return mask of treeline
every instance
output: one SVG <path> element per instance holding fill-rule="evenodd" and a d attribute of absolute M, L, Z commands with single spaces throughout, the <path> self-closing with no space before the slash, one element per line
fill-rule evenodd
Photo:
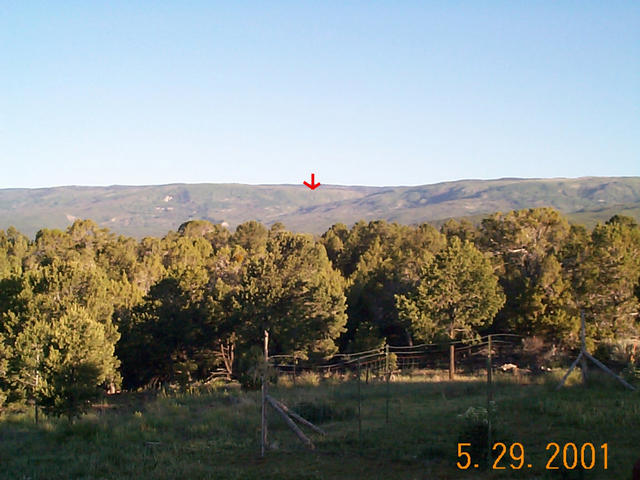
<path fill-rule="evenodd" d="M 640 229 L 633 219 L 617 216 L 590 231 L 570 224 L 554 209 L 538 208 L 488 216 L 477 227 L 468 222 L 447 221 L 439 231 L 429 224 L 407 226 L 383 221 L 359 222 L 350 228 L 337 223 L 320 237 L 291 233 L 280 223 L 268 228 L 256 222 L 243 223 L 233 232 L 205 221 L 189 221 L 164 237 L 138 240 L 113 234 L 89 220 L 77 221 L 65 231 L 42 229 L 32 241 L 12 228 L 0 232 L 0 404 L 33 400 L 50 413 L 72 416 L 83 410 L 100 391 L 171 383 L 186 385 L 208 379 L 215 372 L 223 371 L 249 386 L 256 380 L 264 330 L 269 330 L 271 354 L 293 354 L 310 362 L 323 360 L 337 353 L 363 350 L 384 344 L 401 345 L 444 339 L 470 339 L 482 333 L 508 332 L 541 338 L 560 349 L 577 345 L 580 309 L 586 313 L 588 338 L 596 346 L 637 336 L 640 289 Z"/>

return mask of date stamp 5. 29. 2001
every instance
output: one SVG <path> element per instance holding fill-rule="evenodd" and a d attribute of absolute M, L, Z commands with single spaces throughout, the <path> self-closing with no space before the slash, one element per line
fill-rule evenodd
<path fill-rule="evenodd" d="M 547 457 L 545 466 L 546 470 L 571 470 L 578 469 L 589 470 L 602 467 L 605 471 L 608 467 L 608 444 L 604 443 L 597 447 L 592 443 L 577 444 L 570 442 L 562 444 L 550 441 L 546 446 Z M 492 445 L 493 456 L 493 463 L 491 467 L 494 470 L 514 469 L 512 470 L 530 469 L 535 466 L 531 463 L 527 463 L 524 444 L 517 442 L 509 444 L 497 442 Z M 479 468 L 480 463 L 474 463 L 474 460 L 468 450 L 471 448 L 471 443 L 458 443 L 458 460 L 456 464 L 459 469 L 466 470 L 470 468 Z"/>

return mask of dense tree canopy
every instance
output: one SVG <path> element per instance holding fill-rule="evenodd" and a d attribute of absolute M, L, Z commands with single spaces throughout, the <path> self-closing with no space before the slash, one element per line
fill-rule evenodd
<path fill-rule="evenodd" d="M 367 223 L 359 222 L 349 231 L 344 225 L 337 224 L 324 234 L 321 240 L 326 247 L 334 264 L 341 272 L 346 280 L 348 328 L 341 341 L 343 349 L 352 350 L 368 349 L 380 344 L 386 339 L 393 344 L 404 344 L 411 341 L 410 332 L 399 318 L 395 299 L 395 295 L 405 293 L 412 289 L 418 279 L 421 267 L 433 257 L 446 243 L 446 238 L 430 225 L 424 224 L 415 228 L 381 221 Z"/>
<path fill-rule="evenodd" d="M 66 231 L 41 229 L 32 241 L 13 228 L 0 232 L 0 403 L 34 400 L 52 414 L 74 416 L 104 389 L 145 387 L 154 384 L 191 384 L 220 374 L 243 379 L 258 360 L 264 330 L 269 330 L 271 354 L 293 354 L 310 362 L 341 352 L 356 351 L 385 344 L 406 345 L 416 340 L 469 338 L 481 332 L 510 332 L 539 337 L 563 348 L 577 345 L 580 310 L 586 312 L 589 341 L 604 342 L 638 336 L 640 301 L 640 228 L 632 219 L 618 216 L 590 231 L 567 222 L 557 211 L 545 207 L 490 215 L 477 226 L 466 220 L 448 220 L 439 231 L 427 224 L 409 226 L 383 221 L 359 222 L 351 227 L 336 223 L 319 238 L 290 232 L 281 223 L 267 227 L 255 221 L 240 224 L 234 231 L 203 220 L 189 220 L 162 238 L 135 239 L 119 236 L 89 220 L 77 220 Z"/>

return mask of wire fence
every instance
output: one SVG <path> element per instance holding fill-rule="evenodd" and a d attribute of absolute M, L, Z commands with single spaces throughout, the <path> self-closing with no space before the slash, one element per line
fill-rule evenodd
<path fill-rule="evenodd" d="M 487 412 L 492 398 L 492 371 L 500 369 L 519 373 L 517 365 L 524 365 L 522 354 L 522 337 L 511 334 L 496 334 L 482 337 L 473 342 L 428 343 L 408 346 L 384 345 L 378 348 L 358 352 L 339 354 L 322 363 L 315 363 L 295 355 L 268 355 L 265 342 L 265 352 L 271 372 L 278 374 L 263 376 L 262 456 L 270 442 L 267 438 L 267 404 L 271 405 L 305 445 L 313 447 L 313 442 L 293 425 L 292 415 L 320 424 L 327 424 L 332 431 L 342 431 L 343 438 L 352 438 L 358 446 L 378 436 L 380 425 L 398 422 L 402 417 L 402 407 L 408 399 L 423 392 L 420 381 L 421 376 L 436 376 L 442 381 L 443 370 L 452 380 L 464 375 L 481 376 L 487 381 L 486 398 Z M 279 389 L 278 386 L 283 379 L 289 379 L 289 386 L 303 386 L 311 381 L 326 388 L 314 389 Z M 454 392 L 465 386 L 451 383 Z M 288 406 L 279 401 L 278 397 L 287 400 Z M 275 389 L 271 393 L 270 382 Z"/>
<path fill-rule="evenodd" d="M 493 369 L 503 366 L 515 366 L 521 364 L 521 336 L 510 334 L 494 334 L 482 337 L 474 342 L 425 343 L 417 345 L 403 346 L 384 345 L 378 348 L 352 353 L 338 354 L 325 363 L 315 364 L 294 355 L 274 355 L 269 357 L 269 363 L 280 374 L 290 375 L 295 382 L 296 377 L 305 372 L 315 372 L 323 376 L 353 372 L 358 368 L 368 376 L 393 375 L 401 373 L 410 373 L 419 370 L 452 370 L 451 375 L 456 373 L 473 374 L 487 370 L 487 359 L 490 355 Z M 491 343 L 491 352 L 489 352 L 489 343 Z"/>
<path fill-rule="evenodd" d="M 567 365 L 574 352 L 563 350 L 534 338 L 525 338 L 512 334 L 491 334 L 470 342 L 429 343 L 404 346 L 386 345 L 358 352 L 337 354 L 327 361 L 317 362 L 295 355 L 268 355 L 268 332 L 265 332 L 264 355 L 266 368 L 262 369 L 262 455 L 270 448 L 300 449 L 299 444 L 286 443 L 282 430 L 291 429 L 306 448 L 315 448 L 314 442 L 328 452 L 356 454 L 381 444 L 400 459 L 441 458 L 448 450 L 437 442 L 438 435 L 431 435 L 430 443 L 425 441 L 424 431 L 439 432 L 448 438 L 453 434 L 466 445 L 474 445 L 474 457 L 491 464 L 493 441 L 504 437 L 503 426 L 508 423 L 506 414 L 501 412 L 500 405 L 512 395 L 526 402 L 534 388 L 522 389 L 520 385 L 537 383 L 530 376 L 551 372 L 541 383 L 554 383 L 558 391 L 581 359 L 587 359 L 632 391 L 632 386 L 587 351 L 583 332 L 581 350 L 567 371 Z M 582 381 L 586 385 L 587 367 L 580 363 Z M 266 406 L 270 406 L 278 413 L 268 420 Z M 495 373 L 501 371 L 513 375 L 499 375 L 499 385 L 495 381 Z M 558 370 L 565 374 L 558 385 Z M 312 431 L 308 437 L 299 426 Z"/>

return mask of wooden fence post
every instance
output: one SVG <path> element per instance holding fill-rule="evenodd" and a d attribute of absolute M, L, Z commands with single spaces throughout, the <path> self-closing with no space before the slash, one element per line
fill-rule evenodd
<path fill-rule="evenodd" d="M 450 344 L 449 353 L 450 358 L 449 361 L 449 380 L 453 380 L 455 375 L 455 346 L 452 339 Z"/>
<path fill-rule="evenodd" d="M 492 336 L 488 334 L 488 344 L 487 367 L 487 400 L 489 403 L 492 399 Z"/>
<path fill-rule="evenodd" d="M 357 361 L 357 380 L 358 402 L 358 422 L 359 442 L 361 446 L 362 440 L 362 429 L 361 406 L 361 371 L 360 358 Z"/>
<path fill-rule="evenodd" d="M 264 332 L 264 366 L 262 374 L 262 401 L 261 424 L 261 457 L 264 457 L 267 444 L 267 416 L 268 376 L 268 348 L 269 334 L 266 329 Z"/>
<path fill-rule="evenodd" d="M 490 465 L 492 456 L 492 402 L 493 398 L 492 393 L 492 336 L 488 334 L 488 343 L 487 366 L 487 442 L 488 448 L 487 457 Z"/>
<path fill-rule="evenodd" d="M 582 378 L 583 385 L 587 385 L 588 369 L 587 357 L 583 354 L 581 357 L 580 366 Z M 585 319 L 584 310 L 581 310 L 581 352 L 587 352 L 586 346 L 585 331 Z"/>
<path fill-rule="evenodd" d="M 293 375 L 293 382 L 294 388 L 297 384 L 297 380 L 296 378 L 297 374 L 296 369 L 297 371 L 297 357 L 294 353 Z"/>
<path fill-rule="evenodd" d="M 389 346 L 388 343 L 385 347 L 386 381 L 386 423 L 389 423 L 389 413 L 390 391 L 390 377 L 391 373 L 390 371 Z"/>

